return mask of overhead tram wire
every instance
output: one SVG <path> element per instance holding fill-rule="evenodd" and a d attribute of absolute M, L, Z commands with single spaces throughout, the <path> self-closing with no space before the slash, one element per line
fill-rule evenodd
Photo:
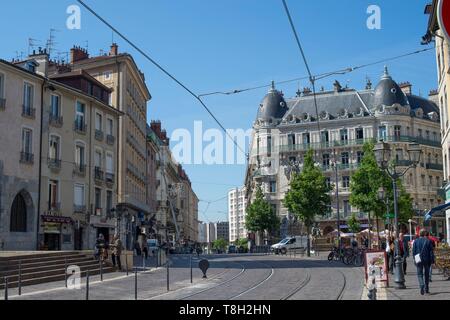
<path fill-rule="evenodd" d="M 313 94 L 314 103 L 316 112 L 317 123 L 318 129 L 319 135 L 321 131 L 320 128 L 320 121 L 318 109 L 316 93 L 315 84 L 316 79 L 313 76 L 310 69 L 303 49 L 299 38 L 292 19 L 289 9 L 287 5 L 286 0 L 282 0 L 286 13 L 296 40 L 296 42 L 299 48 L 301 54 L 308 73 L 310 82 L 311 82 Z"/>
<path fill-rule="evenodd" d="M 417 50 L 404 54 L 396 56 L 383 59 L 373 62 L 360 65 L 359 66 L 349 67 L 342 69 L 319 74 L 313 76 L 316 81 L 319 80 L 324 79 L 333 75 L 343 75 L 368 67 L 380 64 L 399 59 L 418 54 L 437 49 L 434 47 Z M 218 91 L 209 93 L 205 93 L 198 96 L 207 96 L 220 94 L 225 95 L 232 95 L 264 88 L 268 88 L 272 85 L 268 84 L 269 85 L 263 85 L 246 88 L 242 89 L 238 89 L 226 91 Z M 286 80 L 279 81 L 275 81 L 275 84 L 279 85 L 288 83 L 297 82 L 301 80 L 307 80 L 310 78 L 307 76 L 300 77 Z"/>
<path fill-rule="evenodd" d="M 77 0 L 84 8 L 90 12 L 104 24 L 108 27 L 115 33 L 118 35 L 132 47 L 142 55 L 155 66 L 161 71 L 174 81 L 198 101 L 214 120 L 225 133 L 233 142 L 236 147 L 243 153 L 245 154 L 245 152 L 239 145 L 231 135 L 211 111 L 198 95 L 197 95 L 185 85 L 153 59 L 135 44 L 124 35 L 85 3 L 81 0 Z"/>

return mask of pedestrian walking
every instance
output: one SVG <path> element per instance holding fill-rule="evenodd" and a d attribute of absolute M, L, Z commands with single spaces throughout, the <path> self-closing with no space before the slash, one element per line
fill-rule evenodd
<path fill-rule="evenodd" d="M 113 239 L 112 248 L 113 249 L 112 254 L 112 262 L 114 267 L 116 267 L 116 263 L 120 272 L 121 270 L 122 272 L 121 260 L 122 246 L 122 242 L 118 234 L 115 234 Z"/>
<path fill-rule="evenodd" d="M 394 237 L 390 236 L 388 236 L 386 246 L 386 250 L 388 262 L 388 270 L 392 275 L 394 272 L 394 252 L 395 248 L 394 241 Z"/>
<path fill-rule="evenodd" d="M 433 253 L 436 246 L 434 239 L 431 238 L 430 232 L 427 231 L 426 233 L 426 237 L 429 239 L 432 244 L 433 248 Z M 433 264 L 431 264 L 430 267 L 430 269 L 429 282 L 432 282 L 432 274 Z"/>
<path fill-rule="evenodd" d="M 417 274 L 420 287 L 420 291 L 421 295 L 429 294 L 429 284 L 430 268 L 434 261 L 434 257 L 433 246 L 430 240 L 426 236 L 427 232 L 424 230 L 420 230 L 420 237 L 414 241 L 413 250 L 414 262 L 416 266 L 417 270 Z"/>
<path fill-rule="evenodd" d="M 405 238 L 403 233 L 400 233 L 399 236 L 399 244 L 400 256 L 402 257 L 403 261 L 403 267 L 404 275 L 408 274 L 407 273 L 407 259 L 409 256 L 409 247 L 408 240 Z"/>

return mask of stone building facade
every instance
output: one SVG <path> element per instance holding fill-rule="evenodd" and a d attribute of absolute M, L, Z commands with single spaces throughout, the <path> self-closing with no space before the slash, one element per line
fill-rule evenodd
<path fill-rule="evenodd" d="M 329 183 L 339 187 L 339 203 L 341 223 L 345 230 L 345 221 L 354 213 L 359 217 L 362 227 L 368 227 L 368 216 L 349 204 L 351 178 L 363 157 L 362 148 L 365 142 L 382 140 L 390 142 L 399 166 L 406 166 L 410 164 L 407 153 L 407 147 L 410 142 L 419 142 L 423 152 L 422 162 L 417 168 L 411 169 L 403 179 L 403 184 L 414 200 L 416 212 L 415 220 L 423 220 L 423 212 L 442 202 L 438 192 L 443 180 L 439 121 L 439 108 L 432 101 L 412 94 L 410 83 L 401 84 L 402 89 L 392 78 L 386 69 L 375 90 L 369 80 L 365 90 L 359 91 L 342 87 L 336 80 L 333 91 L 323 91 L 316 94 L 318 110 L 316 114 L 313 93 L 307 88 L 291 99 L 285 99 L 283 94 L 273 86 L 260 105 L 257 118 L 253 127 L 251 150 L 246 176 L 247 200 L 249 204 L 253 198 L 256 185 L 261 185 L 266 198 L 280 217 L 288 221 L 293 220 L 292 216 L 281 203 L 288 188 L 289 180 L 293 172 L 301 170 L 304 155 L 309 149 L 313 150 L 316 163 L 320 165 Z M 337 228 L 337 200 L 334 189 L 330 195 L 332 199 L 332 213 L 316 220 L 323 233 L 329 232 Z M 443 232 L 443 222 L 435 221 L 433 228 L 436 233 Z M 338 179 L 336 180 L 336 166 Z"/>

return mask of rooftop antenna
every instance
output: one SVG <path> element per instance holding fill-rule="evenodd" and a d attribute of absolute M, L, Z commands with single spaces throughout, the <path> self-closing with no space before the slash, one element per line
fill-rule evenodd
<path fill-rule="evenodd" d="M 56 44 L 57 44 L 55 41 L 55 37 L 54 33 L 59 31 L 59 30 L 51 28 L 50 31 L 49 39 L 47 40 L 46 47 L 48 55 L 51 56 L 52 52 L 53 51 Z"/>
<path fill-rule="evenodd" d="M 89 52 L 89 42 L 87 39 L 85 42 L 86 45 L 85 46 L 86 52 Z"/>
<path fill-rule="evenodd" d="M 16 59 L 20 61 L 24 60 L 23 59 L 23 57 L 25 53 L 22 51 L 18 52 L 20 51 L 15 51 L 16 53 Z"/>
<path fill-rule="evenodd" d="M 28 38 L 28 55 L 32 54 L 31 53 L 32 49 L 36 48 L 40 45 L 40 41 L 36 39 L 30 38 Z"/>

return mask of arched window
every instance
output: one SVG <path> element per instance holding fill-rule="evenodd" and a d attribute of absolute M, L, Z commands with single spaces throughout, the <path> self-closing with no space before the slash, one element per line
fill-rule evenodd
<path fill-rule="evenodd" d="M 14 200 L 14 201 L 11 208 L 11 214 L 10 231 L 13 232 L 27 232 L 27 216 L 26 203 L 22 195 L 23 194 L 18 194 Z"/>

